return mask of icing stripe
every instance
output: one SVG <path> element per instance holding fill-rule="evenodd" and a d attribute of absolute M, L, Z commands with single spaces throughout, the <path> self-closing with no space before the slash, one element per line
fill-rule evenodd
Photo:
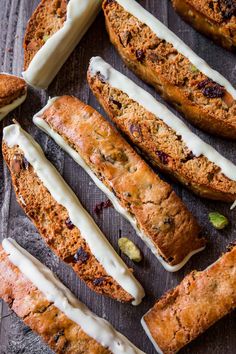
<path fill-rule="evenodd" d="M 195 134 L 175 115 L 165 106 L 157 101 L 154 97 L 125 76 L 113 68 L 100 57 L 91 58 L 89 70 L 91 75 L 94 76 L 99 72 L 103 75 L 106 81 L 113 87 L 125 93 L 133 100 L 137 102 L 147 110 L 159 118 L 166 124 L 175 131 L 177 135 L 181 135 L 182 139 L 189 149 L 196 156 L 204 155 L 210 161 L 220 168 L 223 174 L 231 180 L 236 181 L 236 166 L 230 161 L 224 157 L 208 144 L 203 141 Z"/>
<path fill-rule="evenodd" d="M 225 78 L 218 72 L 214 70 L 201 58 L 189 47 L 176 35 L 161 22 L 150 13 L 142 7 L 139 3 L 134 0 L 116 0 L 126 11 L 135 17 L 141 22 L 145 24 L 155 33 L 158 38 L 163 39 L 172 44 L 175 49 L 187 58 L 189 59 L 192 64 L 209 78 L 221 85 L 236 99 L 236 91 L 229 81 Z"/>
<path fill-rule="evenodd" d="M 86 163 L 80 154 L 72 148 L 69 145 L 61 136 L 57 133 L 40 117 L 43 113 L 46 110 L 59 98 L 57 97 L 49 100 L 46 106 L 33 117 L 33 120 L 36 125 L 45 132 L 64 150 L 85 170 L 92 179 L 99 189 L 106 194 L 111 201 L 115 209 L 124 217 L 128 220 L 135 230 L 137 234 L 144 242 L 150 249 L 155 256 L 165 269 L 170 272 L 175 272 L 182 268 L 188 261 L 193 255 L 203 250 L 204 247 L 196 250 L 187 255 L 182 262 L 176 265 L 172 266 L 165 261 L 160 255 L 155 245 L 147 235 L 143 231 L 139 229 L 135 217 L 131 215 L 128 211 L 121 206 L 119 201 L 116 197 L 97 177 Z"/>
<path fill-rule="evenodd" d="M 86 334 L 98 342 L 104 347 L 109 349 L 113 354 L 145 354 L 131 343 L 128 339 L 114 329 L 110 323 L 94 314 L 70 292 L 47 267 L 40 262 L 24 249 L 17 244 L 14 240 L 9 238 L 10 239 L 4 239 L 2 245 L 4 250 L 8 255 L 9 260 L 37 287 L 50 302 L 61 311 L 70 319 L 79 325 Z"/>
<path fill-rule="evenodd" d="M 31 136 L 22 129 L 19 125 L 15 124 L 4 128 L 3 133 L 3 139 L 9 147 L 18 146 L 23 152 L 26 158 L 33 167 L 35 172 L 39 178 L 55 200 L 66 209 L 72 222 L 80 231 L 82 236 L 88 244 L 94 256 L 112 278 L 113 277 L 122 288 L 134 298 L 133 305 L 138 305 L 144 296 L 144 291 L 142 287 L 138 282 L 125 264 L 112 247 L 92 218 L 82 206 L 75 194 L 66 183 L 55 168 L 46 158 L 41 148 Z"/>
<path fill-rule="evenodd" d="M 25 80 L 28 84 L 37 88 L 47 88 L 69 56 L 87 31 L 97 15 L 101 7 L 102 0 L 70 0 L 67 6 L 67 18 L 63 25 L 63 27 L 52 36 L 45 43 L 36 54 L 32 60 L 27 70 L 22 73 Z"/>
<path fill-rule="evenodd" d="M 158 354 L 164 354 L 152 336 L 148 327 L 145 321 L 144 317 L 142 317 L 141 322 L 141 324 L 146 334 L 153 345 L 155 349 Z M 150 310 L 144 315 L 146 315 L 152 310 Z"/>

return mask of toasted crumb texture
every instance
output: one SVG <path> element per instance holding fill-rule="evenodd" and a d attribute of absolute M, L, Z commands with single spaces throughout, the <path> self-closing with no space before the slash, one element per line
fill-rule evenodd
<path fill-rule="evenodd" d="M 78 228 L 73 225 L 69 218 L 67 210 L 61 205 L 57 203 L 35 173 L 32 167 L 25 158 L 22 151 L 17 147 L 10 148 L 3 142 L 3 155 L 11 173 L 12 181 L 18 202 L 32 221 L 49 247 L 53 250 L 58 257 L 72 267 L 78 276 L 94 291 L 100 294 L 106 295 L 121 302 L 130 302 L 134 299 L 109 275 L 108 275 L 103 267 L 96 259 L 92 253 L 88 245 L 82 237 Z"/>
<path fill-rule="evenodd" d="M 26 94 L 27 89 L 27 85 L 23 79 L 16 76 L 10 75 L 4 73 L 0 73 L 0 108 L 10 104 L 15 100 Z"/>
<path fill-rule="evenodd" d="M 63 25 L 66 19 L 67 1 L 65 0 L 42 0 L 32 15 L 27 25 L 24 40 L 24 70 L 28 70 L 27 69 L 34 56 L 45 43 L 49 37 L 50 37 L 60 29 Z"/>
<path fill-rule="evenodd" d="M 117 126 L 128 138 L 133 143 L 138 147 L 143 154 L 154 166 L 159 168 L 182 183 L 187 187 L 200 196 L 212 199 L 233 202 L 236 198 L 236 182 L 229 179 L 221 173 L 220 168 L 203 156 L 197 157 L 191 152 L 180 137 L 158 117 L 149 112 L 143 107 L 133 100 L 126 94 L 119 90 L 114 88 L 99 75 L 93 76 L 88 72 L 88 81 L 91 89 L 111 119 Z"/>
<path fill-rule="evenodd" d="M 121 205 L 136 219 L 138 226 L 152 242 L 165 261 L 172 265 L 178 264 L 191 252 L 204 246 L 205 241 L 200 235 L 199 227 L 195 219 L 190 213 L 168 184 L 161 180 L 119 134 L 97 111 L 71 96 L 61 96 L 48 109 L 43 112 L 41 118 L 45 120 L 53 130 L 60 134 L 68 144 L 78 152 L 96 175 L 114 194 L 118 199 Z"/>
<path fill-rule="evenodd" d="M 0 245 L 0 296 L 10 307 L 24 322 L 29 327 L 44 339 L 44 340 L 56 353 L 75 354 L 93 353 L 94 354 L 111 354 L 110 350 L 106 349 L 85 333 L 78 324 L 72 321 L 62 312 L 46 299 L 45 297 L 8 259 L 7 255 Z"/>
<path fill-rule="evenodd" d="M 169 43 L 157 37 L 148 26 L 142 23 L 136 18 L 124 10 L 115 0 L 109 1 L 103 1 L 103 7 L 106 20 L 106 24 L 110 39 L 127 65 L 143 79 L 155 87 L 158 92 L 167 100 L 171 102 L 178 110 L 184 114 L 187 119 L 200 128 L 214 134 L 234 139 L 236 138 L 236 102 L 230 94 L 220 85 L 212 81 L 192 65 L 189 60 L 181 54 Z"/>
<path fill-rule="evenodd" d="M 217 321 L 234 309 L 236 305 L 236 246 L 232 246 L 231 250 L 225 254 L 215 263 L 210 267 L 201 272 L 194 271 L 184 278 L 180 285 L 163 296 L 143 318 L 154 340 L 158 345 L 164 354 L 174 354 L 184 346 L 206 330 Z"/>
<path fill-rule="evenodd" d="M 227 49 L 235 51 L 236 49 L 236 4 L 235 0 L 219 0 L 215 1 L 209 0 L 172 0 L 173 5 L 176 11 L 188 22 L 194 27 L 201 32 L 212 38 L 215 41 Z"/>

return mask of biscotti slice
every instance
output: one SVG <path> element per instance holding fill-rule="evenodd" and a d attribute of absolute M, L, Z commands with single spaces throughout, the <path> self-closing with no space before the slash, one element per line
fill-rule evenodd
<path fill-rule="evenodd" d="M 48 161 L 39 145 L 16 123 L 3 129 L 3 155 L 11 173 L 13 186 L 19 203 L 38 229 L 48 246 L 65 262 L 72 267 L 78 276 L 94 291 L 122 302 L 132 302 L 135 306 L 140 303 L 144 295 L 143 289 L 134 277 L 131 270 L 127 267 L 109 243 L 94 221 L 82 206 L 76 196 L 52 164 Z"/>
<path fill-rule="evenodd" d="M 145 354 L 132 344 L 128 339 L 118 332 L 105 320 L 98 317 L 93 313 L 70 292 L 49 269 L 11 239 L 5 239 L 0 247 L 0 298 L 7 302 L 12 310 L 34 331 L 43 338 L 46 343 L 57 353 L 72 354 L 83 354 L 87 353 L 100 354 Z"/>
<path fill-rule="evenodd" d="M 216 42 L 227 49 L 235 51 L 236 49 L 236 0 L 220 0 L 216 1 L 208 0 L 172 0 L 173 5 L 175 9 L 183 18 L 186 21 L 199 31 L 205 34 L 211 38 Z"/>
<path fill-rule="evenodd" d="M 101 190 L 106 193 L 116 209 L 132 224 L 138 234 L 152 251 L 165 268 L 169 271 L 176 271 L 182 267 L 192 255 L 204 248 L 205 241 L 200 235 L 199 227 L 195 219 L 186 208 L 168 184 L 161 180 L 108 122 L 96 111 L 91 107 L 86 105 L 73 96 L 63 96 L 49 101 L 46 107 L 34 116 L 33 120 L 36 125 L 45 131 L 84 168 Z"/>
<path fill-rule="evenodd" d="M 96 57 L 91 59 L 88 71 L 88 81 L 91 89 L 111 119 L 124 134 L 138 147 L 145 157 L 149 159 L 151 163 L 179 181 L 199 195 L 212 199 L 232 202 L 236 200 L 236 166 L 220 154 L 208 144 L 207 144 L 191 131 L 182 121 L 163 105 L 156 101 L 154 97 L 138 86 L 132 81 L 113 68 L 100 57 Z"/>
<path fill-rule="evenodd" d="M 22 78 L 12 75 L 4 73 L 0 73 L 0 121 L 10 112 L 16 108 L 23 103 L 26 98 L 27 94 L 27 86 L 25 82 Z"/>
<path fill-rule="evenodd" d="M 60 69 L 88 29 L 94 20 L 101 7 L 102 0 L 69 0 L 68 5 L 66 0 L 41 0 L 29 21 L 26 30 L 24 41 L 24 48 L 25 52 L 24 61 L 24 68 L 23 77 L 30 85 L 39 88 L 47 88 L 57 74 Z"/>
<path fill-rule="evenodd" d="M 184 42 L 134 0 L 105 0 L 103 4 L 107 27 L 111 41 L 115 46 L 123 59 L 128 66 L 143 79 L 155 87 L 162 95 L 165 99 L 169 101 L 191 121 L 195 125 L 211 133 L 234 139 L 236 138 L 236 91 L 230 83 L 220 74 L 209 67 L 206 62 L 196 55 Z"/>
<path fill-rule="evenodd" d="M 203 271 L 200 272 L 194 271 L 187 275 L 181 283 L 174 289 L 170 291 L 159 300 L 150 311 L 145 314 L 142 320 L 142 324 L 144 329 L 154 345 L 158 353 L 169 354 L 173 354 L 179 351 L 183 347 L 236 307 L 236 245 L 233 244 L 229 251 L 222 256 L 219 260 Z"/>

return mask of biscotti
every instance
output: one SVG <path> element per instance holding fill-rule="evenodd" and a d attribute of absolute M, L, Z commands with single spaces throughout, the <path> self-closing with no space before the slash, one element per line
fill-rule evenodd
<path fill-rule="evenodd" d="M 190 131 L 188 127 L 175 115 L 152 96 L 129 79 L 114 69 L 100 57 L 95 57 L 91 59 L 88 71 L 88 81 L 91 89 L 111 119 L 117 126 L 139 149 L 143 154 L 152 164 L 176 179 L 189 188 L 198 195 L 212 199 L 232 202 L 236 200 L 236 166 L 203 141 L 196 135 Z"/>
<path fill-rule="evenodd" d="M 72 267 L 77 275 L 94 291 L 122 302 L 132 302 L 135 306 L 140 303 L 144 295 L 143 289 L 134 277 L 132 273 L 117 254 L 89 214 L 84 209 L 76 196 L 52 164 L 48 161 L 39 145 L 17 124 L 3 128 L 3 156 L 10 170 L 13 184 L 18 202 L 37 228 L 47 244 L 62 260 Z"/>
<path fill-rule="evenodd" d="M 25 52 L 24 61 L 24 68 L 23 77 L 29 84 L 37 88 L 47 88 L 69 56 L 77 45 L 90 26 L 98 13 L 101 7 L 102 0 L 69 0 L 68 5 L 66 0 L 41 0 L 29 21 L 26 30 L 24 41 L 24 48 Z"/>
<path fill-rule="evenodd" d="M 235 0 L 220 0 L 216 1 L 206 0 L 172 0 L 173 5 L 175 9 L 183 18 L 186 21 L 199 31 L 205 34 L 211 38 L 216 42 L 227 49 L 234 51 L 236 50 L 236 4 Z"/>
<path fill-rule="evenodd" d="M 58 144 L 64 149 L 87 171 L 99 188 L 105 192 L 117 210 L 128 219 L 135 228 L 138 234 L 161 262 L 168 271 L 176 271 L 182 267 L 193 254 L 203 249 L 205 241 L 200 235 L 199 225 L 177 196 L 169 185 L 160 179 L 130 146 L 119 134 L 97 111 L 81 102 L 77 98 L 68 96 L 51 99 L 46 107 L 34 116 L 34 123 L 53 137 Z"/>
<path fill-rule="evenodd" d="M 216 262 L 205 270 L 200 272 L 194 271 L 184 278 L 180 285 L 163 296 L 146 315 L 142 318 L 142 324 L 147 334 L 153 343 L 158 353 L 169 354 L 173 354 L 179 351 L 183 347 L 236 307 L 236 246 L 234 243 L 228 251 Z"/>
<path fill-rule="evenodd" d="M 0 73 L 0 121 L 10 112 L 23 103 L 26 98 L 27 94 L 27 86 L 25 82 L 22 78 L 12 75 L 4 73 Z"/>
<path fill-rule="evenodd" d="M 87 353 L 100 354 L 145 354 L 132 344 L 128 339 L 118 332 L 105 320 L 98 317 L 93 313 L 71 293 L 69 289 L 62 284 L 49 269 L 11 239 L 5 239 L 0 247 L 0 298 L 7 302 L 12 310 L 23 320 L 25 324 L 42 337 L 47 344 L 53 349 L 55 353 L 74 354 L 83 354 Z"/>
<path fill-rule="evenodd" d="M 169 101 L 180 111 L 184 114 L 187 119 L 195 125 L 211 133 L 234 139 L 236 138 L 236 91 L 230 83 L 221 75 L 209 67 L 204 60 L 200 58 L 178 37 L 134 0 L 114 0 L 110 1 L 104 1 L 103 6 L 107 28 L 111 41 L 115 46 L 123 59 L 128 66 L 143 79 L 155 87 L 162 95 L 165 99 Z"/>

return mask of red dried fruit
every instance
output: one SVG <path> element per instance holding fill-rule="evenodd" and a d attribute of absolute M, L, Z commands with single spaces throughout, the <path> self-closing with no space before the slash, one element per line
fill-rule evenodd
<path fill-rule="evenodd" d="M 69 217 L 68 217 L 65 222 L 66 225 L 68 229 L 72 230 L 74 228 L 74 224 L 72 222 Z"/>
<path fill-rule="evenodd" d="M 94 213 L 95 212 L 97 216 L 100 216 L 101 212 L 102 214 L 103 209 L 108 209 L 106 208 L 112 207 L 112 204 L 110 200 L 106 200 L 105 202 L 102 202 L 98 204 L 97 203 L 94 209 Z"/>
<path fill-rule="evenodd" d="M 167 165 L 169 160 L 169 155 L 162 151 L 157 151 L 156 153 L 160 160 L 162 164 L 163 164 Z"/>
<path fill-rule="evenodd" d="M 137 138 L 141 136 L 141 129 L 139 125 L 140 124 L 131 124 L 129 128 L 132 135 L 136 138 Z"/>
<path fill-rule="evenodd" d="M 145 60 L 145 55 L 144 51 L 139 49 L 140 50 L 136 50 L 136 57 L 139 62 L 143 62 L 144 58 Z"/>
<path fill-rule="evenodd" d="M 197 88 L 202 90 L 203 95 L 209 98 L 221 98 L 224 96 L 225 92 L 225 88 L 217 83 L 209 79 L 206 79 L 204 80 L 198 84 Z"/>
<path fill-rule="evenodd" d="M 77 262 L 84 263 L 89 259 L 89 254 L 81 247 L 80 247 L 74 256 L 74 260 Z"/>

